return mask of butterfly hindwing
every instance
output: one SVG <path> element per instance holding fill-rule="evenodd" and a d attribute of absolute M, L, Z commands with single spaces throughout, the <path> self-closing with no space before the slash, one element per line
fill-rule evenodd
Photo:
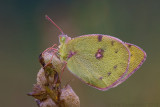
<path fill-rule="evenodd" d="M 139 47 L 135 45 L 129 43 L 125 43 L 125 44 L 129 50 L 130 52 L 130 60 L 129 67 L 128 71 L 122 79 L 114 86 L 112 87 L 115 87 L 122 83 L 123 82 L 131 76 L 134 72 L 138 70 L 146 59 L 146 55 L 145 51 L 144 51 Z"/>

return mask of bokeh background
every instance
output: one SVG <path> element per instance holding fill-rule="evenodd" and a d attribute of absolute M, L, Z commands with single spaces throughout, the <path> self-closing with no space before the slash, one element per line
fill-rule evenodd
<path fill-rule="evenodd" d="M 70 84 L 79 97 L 81 102 L 81 107 L 160 107 L 160 56 L 160 1 L 156 0 L 85 0 L 1 0 L 0 3 L 0 55 L 1 62 L 0 67 L 0 107 L 38 107 L 32 98 L 25 95 L 32 90 L 32 86 L 36 81 L 36 75 L 40 67 L 38 60 L 39 53 L 43 51 L 48 47 L 58 43 L 58 36 L 60 33 L 52 24 L 45 19 L 45 13 L 49 16 L 62 28 L 65 33 L 72 37 L 79 36 L 85 34 L 93 34 L 95 33 L 112 35 L 119 38 L 124 41 L 138 45 L 146 51 L 148 57 L 146 61 L 140 69 L 124 83 L 117 87 L 104 92 L 95 89 L 86 85 L 73 76 L 70 72 L 65 72 L 62 80 L 66 82 L 72 79 L 74 79 Z"/>

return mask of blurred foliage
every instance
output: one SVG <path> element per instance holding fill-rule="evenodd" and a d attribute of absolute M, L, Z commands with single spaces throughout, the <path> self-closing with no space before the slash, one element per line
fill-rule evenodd
<path fill-rule="evenodd" d="M 145 50 L 148 56 L 146 61 L 138 71 L 125 82 L 119 86 L 106 92 L 102 92 L 92 88 L 84 84 L 68 72 L 65 72 L 62 80 L 67 82 L 73 78 L 71 85 L 74 90 L 80 98 L 81 103 L 81 107 L 144 107 L 142 106 L 156 107 L 160 106 L 160 80 L 159 76 L 160 74 L 158 66 L 160 65 L 160 50 L 159 48 L 160 44 L 159 39 L 160 41 L 160 16 L 159 12 L 160 8 L 160 1 L 156 0 L 103 0 L 99 1 L 95 0 L 29 0 L 1 0 L 0 7 L 1 16 L 0 17 L 0 35 L 1 37 L 0 42 L 1 50 L 0 54 L 1 58 L 1 78 L 0 76 L 1 85 L 0 92 L 1 90 L 0 105 L 2 107 L 36 107 L 36 104 L 31 97 L 26 95 L 32 88 L 32 84 L 34 84 L 36 80 L 36 75 L 40 67 L 38 60 L 38 55 L 48 47 L 58 43 L 58 35 L 60 32 L 44 18 L 45 14 L 49 16 L 63 29 L 65 33 L 72 37 L 79 36 L 85 34 L 91 34 L 95 33 L 112 35 L 121 39 L 124 41 L 138 45 Z"/>

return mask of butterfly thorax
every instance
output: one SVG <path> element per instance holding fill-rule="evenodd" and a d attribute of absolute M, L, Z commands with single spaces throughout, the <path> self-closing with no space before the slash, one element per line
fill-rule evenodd
<path fill-rule="evenodd" d="M 61 60 L 65 61 L 67 57 L 67 52 L 66 54 L 64 50 L 66 50 L 66 45 L 68 42 L 69 41 L 72 39 L 66 35 L 62 34 L 63 35 L 59 35 L 59 43 L 60 41 L 59 51 Z"/>

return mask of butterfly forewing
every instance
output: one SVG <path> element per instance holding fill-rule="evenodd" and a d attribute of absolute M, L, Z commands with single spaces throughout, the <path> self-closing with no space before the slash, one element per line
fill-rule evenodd
<path fill-rule="evenodd" d="M 66 48 L 62 51 L 67 54 L 66 55 L 67 59 L 67 66 L 70 71 L 79 78 L 83 81 L 89 85 L 101 90 L 106 90 L 110 88 L 116 84 L 125 74 L 128 70 L 129 63 L 130 57 L 130 53 L 127 48 L 122 41 L 116 38 L 110 36 L 97 34 L 93 34 L 91 35 L 86 35 L 71 39 L 66 45 Z"/>

